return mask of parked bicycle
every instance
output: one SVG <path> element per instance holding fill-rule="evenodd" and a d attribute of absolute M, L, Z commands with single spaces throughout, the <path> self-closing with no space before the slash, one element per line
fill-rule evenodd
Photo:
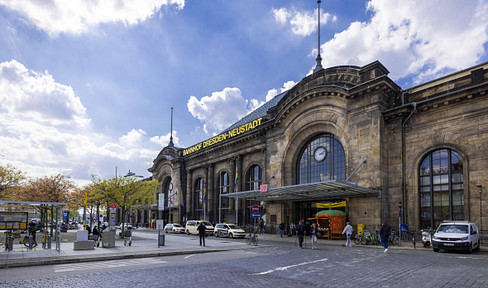
<path fill-rule="evenodd" d="M 45 230 L 41 230 L 40 232 L 42 233 L 42 247 L 43 249 L 47 249 L 48 247 L 49 231 Z"/>
<path fill-rule="evenodd" d="M 400 241 L 399 242 L 399 238 L 395 230 L 391 230 L 389 238 L 389 245 L 399 245 Z"/>
<path fill-rule="evenodd" d="M 8 238 L 12 237 L 12 241 L 17 240 L 19 241 L 19 244 L 24 244 L 24 246 L 29 247 L 29 236 L 24 234 L 27 232 L 23 231 L 15 230 L 13 231 L 8 231 L 4 232 L 5 236 L 5 245 L 7 242 L 7 238 Z M 34 241 L 33 246 L 34 247 L 37 245 Z"/>
<path fill-rule="evenodd" d="M 252 245 L 257 246 L 258 244 L 258 240 L 257 229 L 251 229 L 250 228 L 249 233 L 246 237 L 246 242 L 248 245 Z"/>

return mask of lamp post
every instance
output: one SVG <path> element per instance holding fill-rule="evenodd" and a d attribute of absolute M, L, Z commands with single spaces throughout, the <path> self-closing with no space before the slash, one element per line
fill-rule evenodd
<path fill-rule="evenodd" d="M 128 178 L 126 177 L 143 178 L 143 176 L 139 175 L 135 175 L 137 174 L 133 172 L 129 169 L 128 173 L 122 177 Z M 135 218 L 132 213 L 133 212 L 132 209 L 130 209 L 129 214 L 129 216 L 127 220 L 130 221 L 131 221 L 132 218 L 132 222 L 133 222 L 134 222 L 134 218 Z M 131 223 L 133 224 L 135 223 L 133 223 Z"/>
<path fill-rule="evenodd" d="M 479 198 L 480 205 L 480 226 L 479 230 L 482 231 L 482 184 L 476 184 L 476 187 L 480 188 L 479 189 L 480 200 Z"/>

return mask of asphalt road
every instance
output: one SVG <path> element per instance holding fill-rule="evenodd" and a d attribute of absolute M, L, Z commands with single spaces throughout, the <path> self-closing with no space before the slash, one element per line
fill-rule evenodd
<path fill-rule="evenodd" d="M 484 253 L 467 254 L 454 252 L 445 252 L 435 253 L 430 249 L 419 248 L 415 250 L 390 250 L 384 254 L 383 249 L 373 247 L 348 247 L 323 245 L 317 250 L 299 249 L 291 243 L 267 242 L 268 246 L 263 248 L 203 254 L 194 254 L 152 258 L 69 264 L 38 267 L 13 268 L 0 271 L 0 287 L 214 287 L 381 287 L 488 287 L 488 255 Z"/>

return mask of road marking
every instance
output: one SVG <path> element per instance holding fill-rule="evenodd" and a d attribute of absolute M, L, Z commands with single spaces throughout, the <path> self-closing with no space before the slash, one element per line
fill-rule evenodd
<path fill-rule="evenodd" d="M 189 258 L 195 255 L 196 254 L 193 254 L 189 255 L 183 258 L 185 259 Z"/>
<path fill-rule="evenodd" d="M 323 258 L 325 259 L 321 259 L 312 261 L 304 262 L 288 266 L 278 267 L 274 269 L 271 269 L 267 271 L 256 273 L 250 274 L 253 275 L 263 275 L 271 273 L 277 271 L 284 271 L 288 269 L 293 268 L 300 266 L 306 265 L 313 264 L 326 261 L 329 259 L 327 258 Z"/>
<path fill-rule="evenodd" d="M 54 265 L 54 273 L 67 272 L 77 271 L 84 270 L 97 270 L 101 269 L 122 267 L 131 266 L 147 265 L 169 263 L 157 258 L 145 258 L 143 259 L 139 259 L 117 260 L 106 261 L 96 262 L 89 262 L 70 264 L 66 264 Z"/>

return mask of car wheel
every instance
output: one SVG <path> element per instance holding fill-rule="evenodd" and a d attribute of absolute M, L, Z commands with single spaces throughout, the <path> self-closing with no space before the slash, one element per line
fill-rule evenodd
<path fill-rule="evenodd" d="M 230 240 L 231 239 L 233 238 L 233 234 L 231 232 L 229 235 Z"/>
<path fill-rule="evenodd" d="M 476 248 L 473 250 L 478 251 L 480 250 L 480 240 L 478 240 L 478 244 Z"/>
<path fill-rule="evenodd" d="M 189 230 L 186 230 L 186 234 L 189 235 L 190 235 L 190 234 Z"/>
<path fill-rule="evenodd" d="M 435 252 L 439 252 L 440 249 L 439 248 L 435 248 L 434 246 L 433 251 Z"/>
<path fill-rule="evenodd" d="M 473 250 L 472 246 L 472 242 L 471 244 L 470 242 L 466 252 L 469 254 L 472 254 Z"/>

